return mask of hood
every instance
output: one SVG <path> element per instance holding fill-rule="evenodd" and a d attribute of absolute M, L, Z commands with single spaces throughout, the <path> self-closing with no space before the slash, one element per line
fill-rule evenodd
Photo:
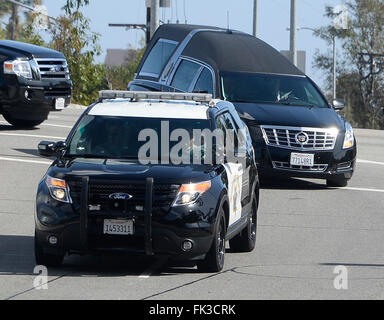
<path fill-rule="evenodd" d="M 296 127 L 303 127 L 326 128 L 335 127 L 342 131 L 344 128 L 344 124 L 345 120 L 336 112 L 332 108 L 309 107 L 304 106 L 264 104 L 250 103 L 233 103 L 241 118 L 246 121 L 251 120 L 254 124 L 261 125 L 291 126 Z"/>
<path fill-rule="evenodd" d="M 0 47 L 13 52 L 17 53 L 16 56 L 21 55 L 26 56 L 30 58 L 34 57 L 35 58 L 54 58 L 65 59 L 65 56 L 61 53 L 57 51 L 43 47 L 30 44 L 22 42 L 9 40 L 0 40 Z"/>
<path fill-rule="evenodd" d="M 210 170 L 211 166 L 205 165 L 177 165 L 141 165 L 137 160 L 93 159 L 76 158 L 68 161 L 62 164 L 57 163 L 48 170 L 48 175 L 64 179 L 69 176 L 74 177 L 88 176 L 92 179 L 131 180 L 143 180 L 149 177 L 153 177 L 155 182 L 164 183 L 177 184 L 206 181 L 212 178 Z"/>

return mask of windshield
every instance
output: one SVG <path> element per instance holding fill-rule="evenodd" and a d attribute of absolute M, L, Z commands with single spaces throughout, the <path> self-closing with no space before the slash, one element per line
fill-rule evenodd
<path fill-rule="evenodd" d="M 226 100 L 233 102 L 249 102 L 301 106 L 310 106 L 328 108 L 328 104 L 321 95 L 312 83 L 305 77 L 250 73 L 245 73 L 223 72 L 221 75 L 221 80 L 223 96 Z"/>
<path fill-rule="evenodd" d="M 140 148 L 149 141 L 155 144 L 154 149 L 158 150 L 158 155 L 161 152 L 168 152 L 178 141 L 172 141 L 172 132 L 179 132 L 175 129 L 183 129 L 184 133 L 188 132 L 188 137 L 193 137 L 193 130 L 198 129 L 203 130 L 210 127 L 210 120 L 202 119 L 165 119 L 153 118 L 121 117 L 103 116 L 85 115 L 80 122 L 76 129 L 68 146 L 66 156 L 104 158 L 128 158 L 138 159 Z M 161 150 L 162 142 L 165 138 L 170 147 L 165 150 Z M 192 143 L 194 142 L 186 139 L 187 143 Z M 142 137 L 139 142 L 139 136 L 140 132 Z M 156 160 L 158 158 L 156 152 Z"/>

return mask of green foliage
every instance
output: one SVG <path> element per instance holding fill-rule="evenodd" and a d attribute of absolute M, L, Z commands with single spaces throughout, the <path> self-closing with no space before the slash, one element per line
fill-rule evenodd
<path fill-rule="evenodd" d="M 134 77 L 135 72 L 144 52 L 144 49 L 140 49 L 135 51 L 136 52 L 132 60 L 126 63 L 121 66 L 105 66 L 105 75 L 104 77 L 109 89 L 118 90 L 126 90 L 128 84 Z"/>
<path fill-rule="evenodd" d="M 336 30 L 332 25 L 317 29 L 316 34 L 329 42 L 335 35 L 338 41 L 342 41 L 343 55 L 338 55 L 337 78 L 337 95 L 346 99 L 349 107 L 345 110 L 345 116 L 356 126 L 369 128 L 384 129 L 384 51 L 384 0 L 354 0 L 347 3 L 350 15 L 349 30 Z M 328 85 L 326 89 L 330 90 L 331 82 L 332 58 L 330 52 L 324 53 L 316 52 L 314 66 L 326 73 Z M 330 7 L 326 7 L 326 16 L 332 19 L 334 15 Z"/>

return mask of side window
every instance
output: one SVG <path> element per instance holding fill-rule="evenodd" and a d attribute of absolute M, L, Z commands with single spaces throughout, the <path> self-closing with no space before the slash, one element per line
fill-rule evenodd
<path fill-rule="evenodd" d="M 237 131 L 238 127 L 233 124 L 235 123 L 231 116 L 227 111 L 224 115 L 225 119 L 226 127 L 233 132 L 228 136 L 232 139 L 233 139 L 234 148 L 235 150 L 238 149 L 239 142 L 238 140 Z M 236 126 L 236 130 L 235 128 Z"/>
<path fill-rule="evenodd" d="M 171 86 L 183 91 L 188 91 L 189 88 L 196 75 L 196 74 L 200 68 L 200 65 L 190 61 L 186 60 L 182 60 L 182 61 L 179 65 L 177 70 L 172 81 Z"/>
<path fill-rule="evenodd" d="M 213 81 L 211 72 L 206 68 L 204 68 L 199 77 L 193 90 L 193 92 L 200 93 L 208 93 L 213 94 Z"/>
<path fill-rule="evenodd" d="M 140 71 L 140 75 L 153 77 L 158 78 L 165 65 L 173 53 L 176 48 L 178 43 L 174 41 L 163 39 L 159 39 L 153 47 L 147 57 Z"/>

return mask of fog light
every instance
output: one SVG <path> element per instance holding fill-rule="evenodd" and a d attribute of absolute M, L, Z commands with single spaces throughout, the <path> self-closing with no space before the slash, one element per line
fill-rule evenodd
<path fill-rule="evenodd" d="M 30 100 L 30 94 L 28 90 L 26 90 L 25 93 L 25 98 L 28 100 Z"/>
<path fill-rule="evenodd" d="M 193 245 L 193 243 L 189 240 L 187 240 L 182 243 L 182 248 L 184 251 L 188 251 L 192 249 Z"/>
<path fill-rule="evenodd" d="M 58 241 L 57 237 L 55 236 L 49 236 L 48 241 L 51 245 L 56 245 Z"/>

